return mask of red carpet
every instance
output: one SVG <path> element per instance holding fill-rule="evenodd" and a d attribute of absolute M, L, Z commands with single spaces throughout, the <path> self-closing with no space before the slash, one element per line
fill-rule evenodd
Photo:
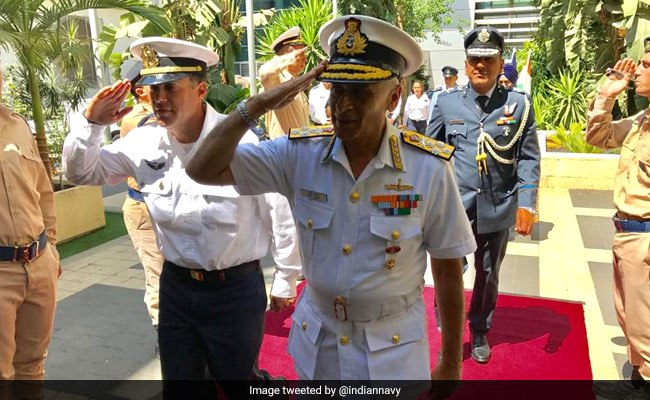
<path fill-rule="evenodd" d="M 493 351 L 492 360 L 486 365 L 477 364 L 470 357 L 469 331 L 466 324 L 464 336 L 463 373 L 462 380 L 591 380 L 592 378 L 582 304 L 570 302 L 500 294 L 493 319 L 493 328 L 487 336 Z M 288 336 L 291 322 L 290 317 L 292 310 L 286 310 L 281 313 L 267 312 L 266 318 L 265 335 L 260 354 L 260 367 L 267 370 L 273 375 L 281 375 L 289 379 L 296 379 L 292 359 L 286 352 Z M 435 362 L 437 353 L 440 347 L 440 335 L 436 328 L 433 313 L 433 302 L 434 288 L 427 287 L 424 292 L 424 296 L 427 312 L 432 367 Z M 471 294 L 468 290 L 466 294 L 466 304 L 468 305 Z"/>

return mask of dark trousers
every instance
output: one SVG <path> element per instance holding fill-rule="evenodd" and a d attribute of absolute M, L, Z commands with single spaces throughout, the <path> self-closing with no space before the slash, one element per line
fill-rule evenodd
<path fill-rule="evenodd" d="M 417 132 L 421 134 L 425 134 L 427 125 L 427 121 L 425 120 L 418 121 L 414 120 L 412 120 L 409 118 L 407 122 L 407 129 L 413 131 Z"/>
<path fill-rule="evenodd" d="M 233 400 L 241 398 L 242 385 L 226 381 L 263 379 L 256 365 L 263 336 L 264 321 L 267 299 L 263 275 L 258 262 L 244 264 L 218 277 L 211 272 L 203 281 L 193 279 L 188 270 L 165 261 L 160 280 L 160 306 L 158 335 L 163 383 L 163 398 L 168 399 L 182 398 L 187 386 L 178 381 L 206 379 L 206 367 L 212 378 L 216 379 L 228 397 Z M 195 394 L 199 389 L 202 398 L 216 398 L 216 386 L 213 381 L 202 385 L 190 384 Z"/>
<path fill-rule="evenodd" d="M 474 233 L 477 244 L 477 249 L 475 253 L 475 269 L 476 273 L 471 301 L 468 316 L 470 330 L 475 333 L 486 334 L 490 329 L 493 314 L 496 304 L 498 294 L 499 272 L 501 264 L 505 256 L 509 234 L 509 229 L 483 234 Z"/>

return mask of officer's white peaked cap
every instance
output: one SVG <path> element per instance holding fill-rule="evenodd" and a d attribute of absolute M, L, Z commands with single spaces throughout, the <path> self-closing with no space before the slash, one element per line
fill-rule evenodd
<path fill-rule="evenodd" d="M 338 71 L 340 75 L 344 65 L 364 65 L 377 68 L 382 71 L 391 71 L 391 76 L 409 76 L 418 70 L 422 64 L 424 59 L 421 47 L 409 34 L 389 23 L 372 17 L 360 15 L 349 15 L 336 18 L 326 23 L 319 32 L 319 43 L 331 59 L 326 72 L 330 71 L 330 65 L 342 64 L 338 67 L 334 67 L 331 72 Z M 386 76 L 382 73 L 355 77 L 353 71 L 357 67 L 344 72 L 350 77 L 347 81 L 354 82 L 366 82 L 378 80 L 377 76 Z M 344 82 L 346 78 L 336 79 L 325 79 L 324 80 L 339 81 Z"/>
<path fill-rule="evenodd" d="M 193 72 L 205 72 L 208 67 L 218 64 L 219 58 L 218 54 L 204 46 L 194 43 L 177 39 L 161 37 L 146 37 L 133 42 L 130 47 L 131 54 L 137 59 L 142 61 L 143 67 L 140 73 L 142 76 L 141 85 L 153 85 L 178 80 Z"/>
<path fill-rule="evenodd" d="M 276 39 L 271 45 L 272 50 L 277 53 L 280 49 L 286 45 L 305 45 L 301 38 L 301 32 L 300 27 L 296 26 L 289 29 L 280 35 Z"/>

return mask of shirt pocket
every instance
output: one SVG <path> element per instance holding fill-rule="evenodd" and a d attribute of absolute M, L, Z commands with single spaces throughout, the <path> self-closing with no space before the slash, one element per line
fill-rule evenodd
<path fill-rule="evenodd" d="M 463 124 L 446 124 L 445 129 L 447 133 L 447 143 L 453 146 L 457 146 L 460 141 L 467 138 L 467 125 Z M 457 148 L 457 151 L 462 150 L 462 148 Z"/>
<path fill-rule="evenodd" d="M 300 245 L 304 256 L 316 261 L 322 261 L 326 259 L 330 249 L 332 231 L 329 229 L 333 216 L 334 212 L 333 208 L 324 204 L 316 204 L 309 200 L 300 197 L 296 199 L 294 210 L 295 217 L 298 222 Z"/>
<path fill-rule="evenodd" d="M 150 173 L 140 175 L 138 183 L 141 191 L 145 196 L 145 201 L 152 218 L 152 222 L 161 226 L 169 227 L 173 221 L 173 209 L 172 182 L 170 177 L 162 173 Z"/>
<path fill-rule="evenodd" d="M 639 159 L 638 173 L 637 174 L 639 183 L 646 188 L 650 188 L 650 160 Z"/>
<path fill-rule="evenodd" d="M 322 340 L 322 320 L 316 315 L 307 301 L 302 301 L 296 308 L 291 318 L 292 323 L 287 351 L 293 358 L 296 366 L 309 380 L 313 379 L 315 371 L 318 349 Z"/>
<path fill-rule="evenodd" d="M 251 212 L 256 209 L 256 204 L 252 204 L 254 197 L 241 197 L 232 186 L 216 186 L 212 187 L 208 186 L 202 186 L 200 191 L 206 203 L 205 209 L 201 211 L 201 220 L 202 224 L 209 228 L 216 228 L 218 231 L 228 233 L 237 233 L 239 222 L 241 218 L 240 212 L 245 209 Z M 247 199 L 251 204 L 242 205 L 243 199 Z"/>
<path fill-rule="evenodd" d="M 429 353 L 427 339 L 425 332 L 424 317 L 417 312 L 407 312 L 396 316 L 378 320 L 365 325 L 365 333 L 368 346 L 368 354 L 367 354 L 369 374 L 371 380 L 389 379 L 394 380 L 413 380 L 417 379 L 424 380 L 430 379 Z M 400 365 L 399 369 L 394 367 Z"/>
<path fill-rule="evenodd" d="M 409 260 L 421 241 L 421 233 L 420 220 L 418 216 L 392 216 L 370 215 L 370 232 L 372 235 L 371 251 L 381 253 L 375 253 L 377 257 L 368 257 L 364 265 L 366 270 L 379 270 L 383 268 L 390 271 L 398 270 L 402 266 Z"/>

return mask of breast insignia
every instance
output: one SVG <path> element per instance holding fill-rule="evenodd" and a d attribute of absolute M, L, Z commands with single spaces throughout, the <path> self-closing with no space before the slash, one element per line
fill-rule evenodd
<path fill-rule="evenodd" d="M 304 126 L 300 128 L 291 128 L 288 138 L 291 140 L 308 138 L 319 137 L 326 137 L 334 135 L 334 130 L 333 125 L 321 125 L 317 126 Z"/>
<path fill-rule="evenodd" d="M 443 142 L 431 138 L 416 132 L 406 130 L 402 132 L 402 138 L 405 143 L 421 149 L 436 156 L 446 160 L 450 160 L 456 148 Z"/>

